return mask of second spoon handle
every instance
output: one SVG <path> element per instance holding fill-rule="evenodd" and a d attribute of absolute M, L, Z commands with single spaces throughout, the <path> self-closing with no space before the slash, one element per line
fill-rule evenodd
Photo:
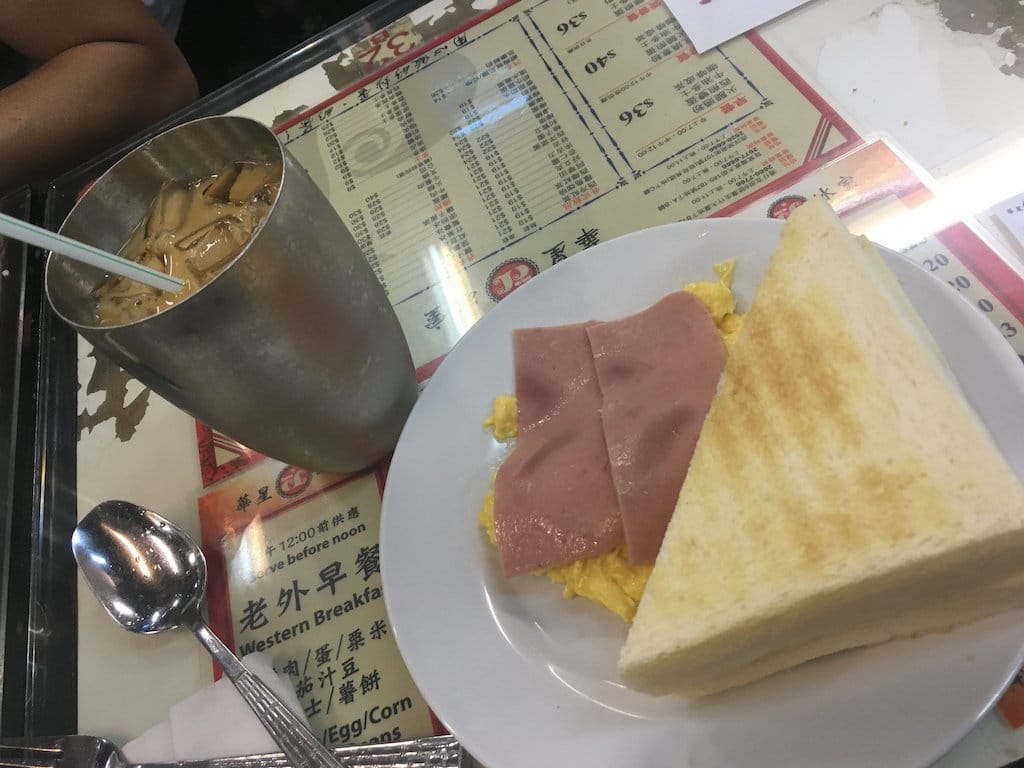
<path fill-rule="evenodd" d="M 234 654 L 200 619 L 189 627 L 233 683 L 245 701 L 290 761 L 293 768 L 340 768 L 340 764 L 329 750 L 320 743 L 308 728 L 276 694 L 257 676 L 248 671 Z"/>

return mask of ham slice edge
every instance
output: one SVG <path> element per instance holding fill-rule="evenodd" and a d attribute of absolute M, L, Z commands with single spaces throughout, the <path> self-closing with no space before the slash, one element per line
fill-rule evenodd
<path fill-rule="evenodd" d="M 608 459 L 600 414 L 601 396 L 587 334 L 587 323 L 553 327 L 515 330 L 513 339 L 520 424 L 516 448 L 500 467 L 495 480 L 494 509 L 495 529 L 503 571 L 507 577 L 605 553 L 623 542 L 622 522 Z"/>
<path fill-rule="evenodd" d="M 601 417 L 612 474 L 622 518 L 628 558 L 633 566 L 655 561 L 697 443 L 703 422 L 716 392 L 727 356 L 725 345 L 705 305 L 693 295 L 680 291 L 670 294 L 644 311 L 618 320 L 590 325 L 587 330 L 602 396 Z"/>

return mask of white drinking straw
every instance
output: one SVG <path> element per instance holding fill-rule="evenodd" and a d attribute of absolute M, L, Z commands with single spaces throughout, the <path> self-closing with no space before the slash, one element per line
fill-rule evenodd
<path fill-rule="evenodd" d="M 67 257 L 98 268 L 110 273 L 120 275 L 160 290 L 176 293 L 183 288 L 184 282 L 180 279 L 115 255 L 5 214 L 0 213 L 0 234 L 45 249 L 59 253 Z"/>

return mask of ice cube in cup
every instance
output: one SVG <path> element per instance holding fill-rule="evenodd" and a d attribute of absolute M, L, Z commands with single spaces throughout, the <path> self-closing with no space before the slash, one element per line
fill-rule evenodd
<path fill-rule="evenodd" d="M 280 163 L 234 162 L 215 173 L 198 179 L 166 182 L 149 209 L 119 253 L 122 257 L 182 279 L 185 286 L 176 293 L 159 290 L 125 277 L 113 276 L 94 290 L 96 321 L 101 326 L 119 325 L 139 320 L 180 302 L 208 283 L 239 254 L 269 212 L 278 191 L 282 169 Z"/>

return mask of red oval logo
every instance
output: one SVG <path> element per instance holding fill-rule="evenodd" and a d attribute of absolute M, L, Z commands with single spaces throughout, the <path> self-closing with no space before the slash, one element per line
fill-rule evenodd
<path fill-rule="evenodd" d="M 282 470 L 279 474 L 276 481 L 276 487 L 279 494 L 284 497 L 289 498 L 294 497 L 299 495 L 309 487 L 312 479 L 312 475 L 309 471 L 295 467 L 289 466 Z"/>
<path fill-rule="evenodd" d="M 486 288 L 489 295 L 496 302 L 501 300 L 523 284 L 539 274 L 539 266 L 529 259 L 512 259 L 499 264 L 489 275 Z"/>
<path fill-rule="evenodd" d="M 768 213 L 768 217 L 774 219 L 780 219 L 784 220 L 788 218 L 794 210 L 804 204 L 808 199 L 804 197 L 795 195 L 790 195 L 778 199 L 769 206 Z"/>

